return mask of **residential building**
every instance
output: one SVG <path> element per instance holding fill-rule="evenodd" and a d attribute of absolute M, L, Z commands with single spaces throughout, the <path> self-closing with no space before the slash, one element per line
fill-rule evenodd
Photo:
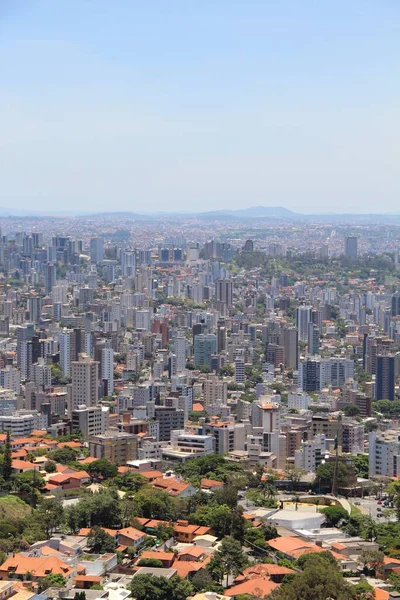
<path fill-rule="evenodd" d="M 125 465 L 128 461 L 137 459 L 137 436 L 128 433 L 113 431 L 111 430 L 100 435 L 94 436 L 89 439 L 89 455 L 97 459 L 105 458 L 114 464 L 119 465 Z"/>

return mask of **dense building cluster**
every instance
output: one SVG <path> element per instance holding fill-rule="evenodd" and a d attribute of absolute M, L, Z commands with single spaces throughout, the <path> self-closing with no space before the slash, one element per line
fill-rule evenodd
<path fill-rule="evenodd" d="M 107 476 L 88 467 L 104 460 L 122 475 L 139 475 L 150 489 L 185 501 L 200 493 L 213 495 L 233 481 L 204 473 L 195 485 L 189 465 L 218 456 L 231 472 L 259 478 L 257 486 L 242 482 L 235 491 L 244 498 L 247 521 L 253 526 L 281 528 L 265 551 L 281 559 L 298 560 L 295 549 L 311 543 L 313 554 L 323 544 L 344 570 L 357 574 L 360 551 L 337 549 L 332 541 L 345 545 L 343 530 L 324 535 L 324 513 L 298 509 L 298 494 L 336 497 L 342 510 L 372 511 L 363 496 L 376 493 L 373 518 L 384 521 L 376 502 L 384 502 L 386 486 L 400 476 L 399 390 L 400 370 L 400 284 L 398 225 L 290 219 L 225 219 L 193 217 L 178 219 L 135 218 L 129 215 L 95 215 L 91 218 L 3 219 L 0 240 L 0 425 L 4 463 L 7 443 L 12 449 L 11 473 L 44 478 L 39 495 L 64 500 L 67 490 L 76 490 L 77 498 L 90 486 L 100 485 Z M 125 519 L 116 531 L 112 523 L 98 522 L 120 552 L 140 546 L 155 531 L 150 518 L 172 531 L 162 542 L 172 539 L 177 546 L 173 555 L 154 547 L 136 556 L 140 569 L 163 570 L 162 577 L 190 579 L 201 569 L 205 569 L 223 539 L 211 522 L 190 520 L 191 509 L 184 508 L 183 519 L 137 512 L 134 521 Z M 230 569 L 214 597 L 279 595 L 283 577 L 297 569 L 265 569 L 242 577 Z M 82 575 L 76 565 L 58 556 L 66 554 L 63 541 L 49 541 L 54 571 L 81 588 L 97 583 L 118 564 L 102 556 L 100 571 L 89 565 Z M 29 554 L 9 557 L 0 569 L 1 579 L 22 569 L 46 573 L 44 548 L 34 543 Z M 94 524 L 82 518 L 73 543 L 78 555 Z M 56 459 L 66 447 L 76 454 L 63 462 Z M 382 581 L 394 566 L 386 561 L 380 565 Z M 288 492 L 296 494 L 295 511 L 288 509 Z M 388 510 L 396 508 L 392 493 L 387 496 Z M 388 523 L 397 519 L 394 513 L 386 513 Z M 257 578 L 260 593 L 249 583 Z M 27 558 L 38 561 L 33 569 Z"/>

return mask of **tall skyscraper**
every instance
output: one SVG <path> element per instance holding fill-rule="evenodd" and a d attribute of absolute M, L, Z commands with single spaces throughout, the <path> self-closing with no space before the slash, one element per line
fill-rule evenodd
<path fill-rule="evenodd" d="M 60 367 L 64 377 L 69 377 L 71 373 L 71 362 L 72 330 L 68 329 L 63 329 L 59 336 L 59 345 L 60 363 Z"/>
<path fill-rule="evenodd" d="M 136 259 L 134 251 L 121 251 L 120 257 L 122 274 L 125 276 L 133 276 L 135 273 Z"/>
<path fill-rule="evenodd" d="M 231 280 L 227 279 L 218 279 L 215 283 L 216 300 L 224 303 L 228 306 L 232 306 L 233 302 L 233 285 Z"/>
<path fill-rule="evenodd" d="M 391 400 L 395 400 L 395 356 L 391 354 L 386 355 L 378 355 L 376 358 L 377 362 L 376 375 L 376 400 L 386 399 Z"/>
<path fill-rule="evenodd" d="M 296 314 L 296 324 L 298 331 L 298 336 L 299 340 L 304 341 L 308 341 L 308 325 L 312 320 L 312 306 L 302 305 L 297 307 Z"/>
<path fill-rule="evenodd" d="M 91 262 L 96 264 L 102 262 L 104 258 L 104 242 L 103 238 L 93 237 L 90 241 L 90 252 Z"/>
<path fill-rule="evenodd" d="M 174 353 L 176 357 L 176 369 L 177 373 L 181 373 L 185 370 L 186 366 L 186 353 L 187 343 L 186 339 L 182 333 L 183 332 L 178 332 L 178 333 L 174 340 Z"/>
<path fill-rule="evenodd" d="M 294 370 L 298 370 L 298 332 L 297 328 L 293 327 L 288 327 L 283 329 L 283 341 L 285 360 L 285 367 L 290 368 Z"/>
<path fill-rule="evenodd" d="M 204 367 L 210 369 L 211 367 L 211 356 L 216 353 L 216 344 L 217 340 L 216 335 L 212 334 L 201 334 L 195 336 L 194 341 L 194 362 L 196 368 Z"/>
<path fill-rule="evenodd" d="M 72 376 L 72 409 L 77 409 L 79 405 L 94 406 L 98 404 L 98 373 L 99 363 L 87 356 L 82 354 L 79 361 L 73 361 L 71 366 Z"/>
<path fill-rule="evenodd" d="M 358 249 L 358 240 L 356 236 L 347 236 L 345 239 L 345 257 L 351 260 L 355 260 L 357 259 Z"/>
<path fill-rule="evenodd" d="M 114 352 L 109 342 L 108 341 L 106 347 L 102 349 L 101 364 L 102 380 L 107 382 L 107 395 L 111 395 L 114 390 Z"/>
<path fill-rule="evenodd" d="M 17 345 L 17 365 L 21 372 L 22 379 L 27 379 L 29 374 L 28 373 L 29 366 L 28 363 L 28 342 L 31 341 L 34 334 L 34 324 L 29 324 L 24 327 L 17 327 L 16 331 Z"/>
<path fill-rule="evenodd" d="M 319 354 L 319 339 L 320 341 L 319 333 L 319 329 L 314 323 L 310 322 L 308 325 L 308 342 L 307 340 L 308 348 L 308 355 L 315 355 Z"/>
<path fill-rule="evenodd" d="M 42 301 L 40 297 L 35 297 L 28 298 L 28 308 L 30 321 L 35 324 L 39 324 L 41 316 L 41 311 Z"/>
<path fill-rule="evenodd" d="M 45 267 L 45 290 L 46 294 L 51 294 L 53 286 L 55 286 L 57 281 L 56 276 L 56 266 L 52 263 L 48 263 Z"/>

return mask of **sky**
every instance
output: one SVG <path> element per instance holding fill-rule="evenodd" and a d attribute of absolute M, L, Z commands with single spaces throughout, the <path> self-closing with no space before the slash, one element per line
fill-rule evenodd
<path fill-rule="evenodd" d="M 400 212 L 400 0 L 149 0 L 0 0 L 0 206 L 43 211 L 200 211 L 257 206 L 283 206 L 297 212 Z"/>

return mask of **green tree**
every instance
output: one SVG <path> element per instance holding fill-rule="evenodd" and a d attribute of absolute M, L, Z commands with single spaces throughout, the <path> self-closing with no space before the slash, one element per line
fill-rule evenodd
<path fill-rule="evenodd" d="M 360 408 L 356 405 L 352 404 L 349 405 L 344 407 L 344 412 L 345 416 L 350 417 L 352 417 L 359 416 L 361 412 Z"/>
<path fill-rule="evenodd" d="M 56 462 L 61 464 L 66 465 L 77 460 L 78 455 L 78 451 L 68 446 L 63 446 L 65 447 L 55 449 L 57 450 L 52 451 L 48 454 L 48 458 Z"/>
<path fill-rule="evenodd" d="M 163 567 L 163 563 L 161 560 L 150 558 L 143 558 L 138 561 L 137 565 L 140 566 L 146 567 L 161 568 Z"/>
<path fill-rule="evenodd" d="M 41 499 L 35 513 L 35 518 L 43 529 L 47 540 L 53 532 L 63 523 L 63 512 L 64 512 L 62 503 L 56 499 Z"/>
<path fill-rule="evenodd" d="M 326 525 L 329 527 L 335 527 L 341 522 L 347 521 L 349 516 L 347 511 L 341 506 L 327 506 L 329 507 L 322 508 L 320 512 L 326 515 Z"/>
<path fill-rule="evenodd" d="M 2 469 L 2 475 L 5 481 L 9 481 L 11 477 L 12 473 L 12 453 L 10 435 L 10 431 L 7 431 L 6 438 L 5 447 L 3 456 Z"/>
<path fill-rule="evenodd" d="M 115 551 L 116 543 L 114 538 L 100 527 L 95 525 L 90 531 L 88 538 L 88 546 L 94 554 L 102 554 Z"/>
<path fill-rule="evenodd" d="M 369 549 L 367 548 L 362 550 L 359 559 L 363 566 L 365 570 L 366 566 L 367 568 L 373 571 L 373 575 L 375 576 L 377 570 L 383 565 L 384 561 L 384 555 L 381 551 L 374 549 Z"/>
<path fill-rule="evenodd" d="M 309 555 L 305 563 L 303 572 L 297 575 L 289 582 L 282 584 L 280 588 L 273 591 L 269 598 L 272 600 L 303 600 L 307 599 L 318 600 L 327 600 L 327 598 L 334 600 L 349 600 L 355 597 L 352 588 L 344 579 L 336 562 L 331 560 L 324 555 L 329 553 L 318 553 Z"/>
<path fill-rule="evenodd" d="M 86 594 L 83 590 L 82 592 L 76 592 L 74 596 L 74 600 L 86 600 Z"/>
<path fill-rule="evenodd" d="M 332 483 L 334 476 L 335 464 L 332 460 L 332 462 L 321 463 L 318 467 L 316 473 L 316 481 L 320 485 L 326 487 L 332 487 Z M 347 487 L 349 484 L 349 473 L 347 467 L 343 462 L 339 462 L 338 465 L 337 477 L 338 487 Z"/>
<path fill-rule="evenodd" d="M 39 593 L 41 593 L 50 587 L 64 587 L 66 584 L 66 578 L 60 574 L 50 573 L 43 578 L 39 580 L 38 589 Z"/>
<path fill-rule="evenodd" d="M 368 478 L 369 474 L 369 458 L 368 454 L 360 454 L 352 457 L 352 461 L 354 469 L 356 473 L 357 477 Z"/>
<path fill-rule="evenodd" d="M 185 600 L 194 593 L 194 588 L 188 580 L 175 576 L 168 580 L 163 577 L 157 577 L 153 575 L 136 575 L 128 585 L 133 597 L 137 600 Z"/>
<path fill-rule="evenodd" d="M 89 464 L 87 470 L 90 475 L 96 477 L 101 476 L 103 479 L 107 479 L 118 476 L 118 471 L 117 467 L 106 459 L 103 458 L 92 462 Z"/>
<path fill-rule="evenodd" d="M 223 578 L 226 577 L 226 587 L 228 584 L 230 574 L 236 576 L 247 566 L 247 559 L 243 551 L 239 541 L 231 537 L 225 537 L 222 541 L 218 549 L 215 553 L 209 564 L 209 570 L 217 579 L 222 582 Z"/>
<path fill-rule="evenodd" d="M 48 473 L 54 473 L 56 470 L 56 464 L 54 461 L 50 460 L 48 460 L 45 465 L 44 468 L 47 474 Z"/>

